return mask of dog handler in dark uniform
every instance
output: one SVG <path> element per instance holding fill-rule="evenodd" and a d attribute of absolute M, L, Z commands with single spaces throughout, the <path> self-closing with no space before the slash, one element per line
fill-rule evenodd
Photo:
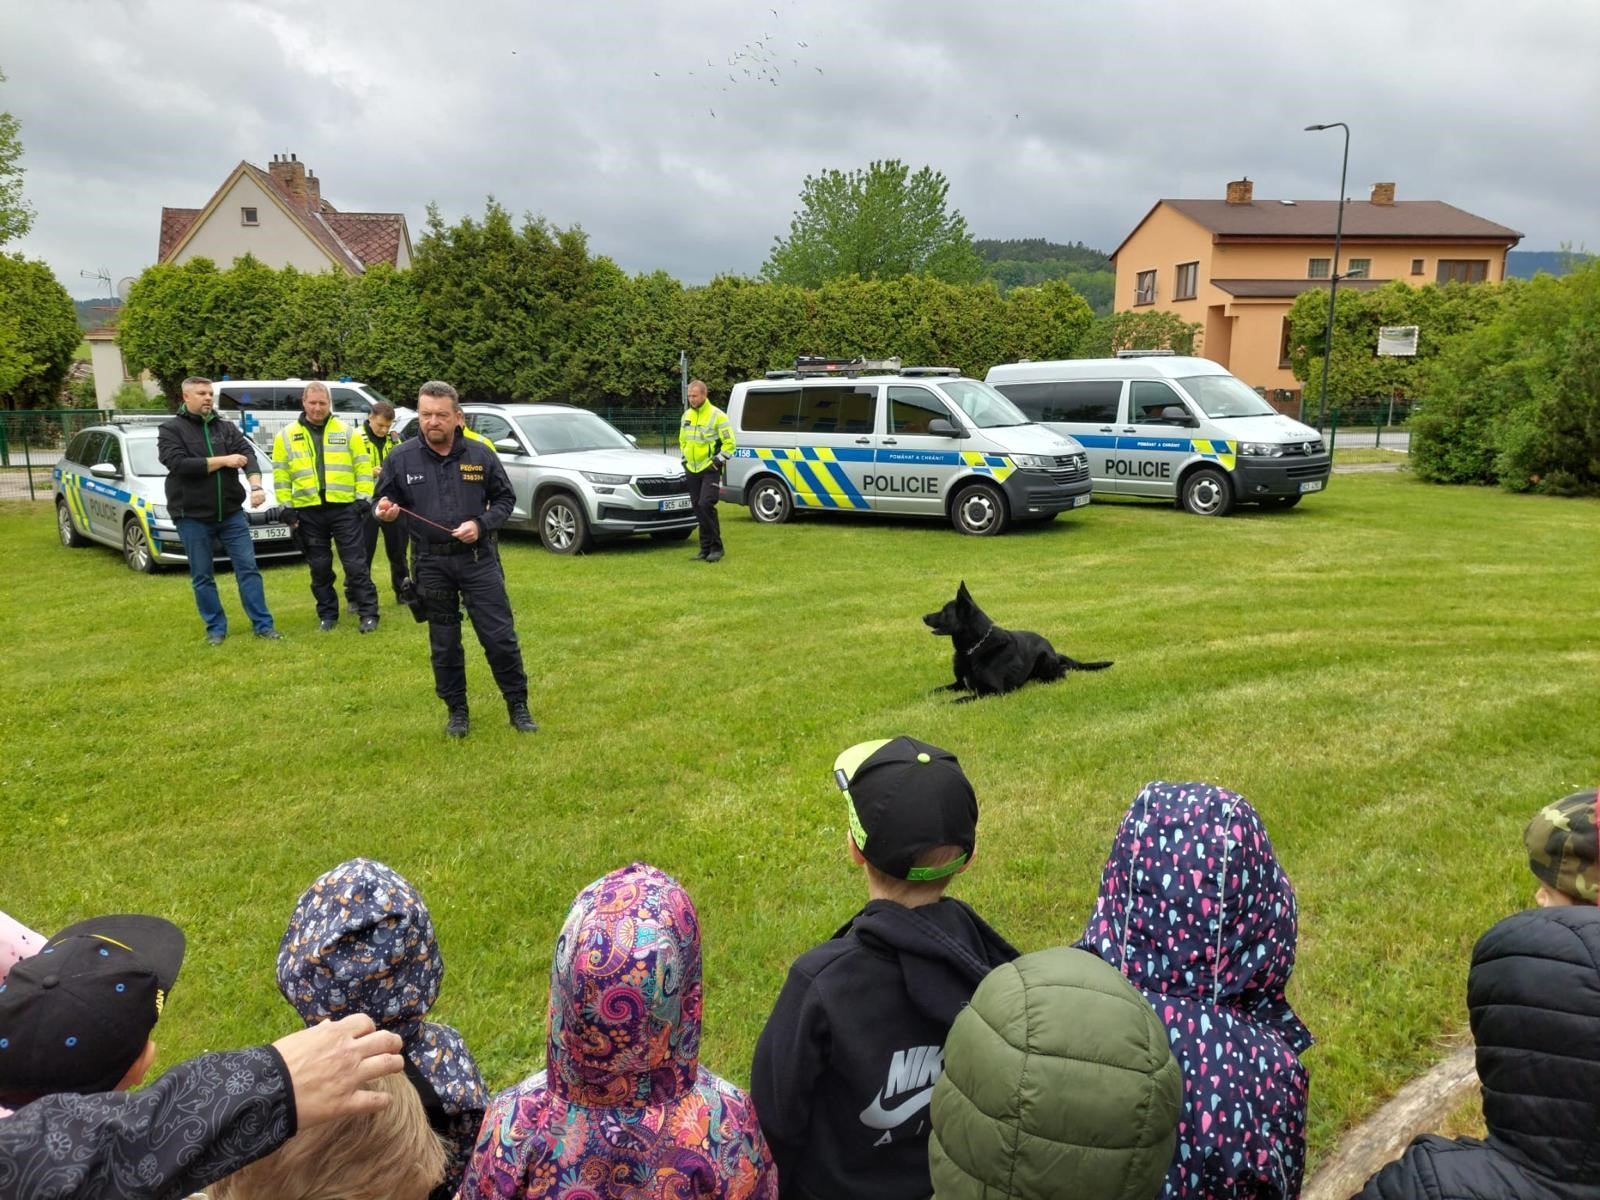
<path fill-rule="evenodd" d="M 446 382 L 430 381 L 419 389 L 417 412 L 422 436 L 404 442 L 389 453 L 374 491 L 374 516 L 386 523 L 404 516 L 414 552 L 417 589 L 426 609 L 436 693 L 448 707 L 447 735 L 465 738 L 470 727 L 461 627 L 462 601 L 505 700 L 512 727 L 525 734 L 538 731 L 527 705 L 527 682 L 494 535 L 512 512 L 515 496 L 507 474 L 494 451 L 463 436 L 458 428 L 461 410 L 456 390 Z"/>

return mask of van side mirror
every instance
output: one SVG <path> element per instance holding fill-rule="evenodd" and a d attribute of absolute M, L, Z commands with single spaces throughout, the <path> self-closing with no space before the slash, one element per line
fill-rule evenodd
<path fill-rule="evenodd" d="M 1168 405 L 1159 412 L 1162 420 L 1172 424 L 1187 427 L 1198 427 L 1199 421 L 1181 406 Z"/>
<path fill-rule="evenodd" d="M 629 433 L 623 434 L 629 442 L 634 446 L 637 447 L 639 443 L 638 437 L 636 435 Z"/>
<path fill-rule="evenodd" d="M 931 420 L 928 427 L 928 433 L 931 435 L 949 437 L 961 437 L 965 435 L 947 419 L 935 417 Z"/>
<path fill-rule="evenodd" d="M 90 473 L 95 477 L 110 479 L 118 479 L 122 478 L 122 472 L 111 463 L 101 462 L 90 466 Z"/>

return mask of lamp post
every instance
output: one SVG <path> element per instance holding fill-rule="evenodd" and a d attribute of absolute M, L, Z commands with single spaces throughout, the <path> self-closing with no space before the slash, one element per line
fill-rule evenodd
<path fill-rule="evenodd" d="M 1340 127 L 1344 132 L 1344 144 L 1338 200 L 1335 239 L 1331 267 L 1328 312 L 1325 334 L 1325 344 L 1318 412 L 1317 428 L 1319 433 L 1323 430 L 1326 401 L 1337 288 L 1339 277 L 1340 254 L 1349 144 L 1349 126 L 1343 122 L 1307 125 L 1304 131 L 1319 131 Z"/>

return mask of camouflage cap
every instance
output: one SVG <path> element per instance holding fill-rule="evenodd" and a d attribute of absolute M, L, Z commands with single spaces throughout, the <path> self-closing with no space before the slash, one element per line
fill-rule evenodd
<path fill-rule="evenodd" d="M 1524 835 L 1531 870 L 1542 882 L 1582 903 L 1600 904 L 1600 868 L 1597 864 L 1597 793 L 1593 789 L 1570 795 L 1543 808 L 1527 825 Z"/>

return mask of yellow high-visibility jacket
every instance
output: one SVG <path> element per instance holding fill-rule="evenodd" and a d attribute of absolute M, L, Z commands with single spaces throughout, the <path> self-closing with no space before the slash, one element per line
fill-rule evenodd
<path fill-rule="evenodd" d="M 312 507 L 325 503 L 346 503 L 372 495 L 373 485 L 370 456 L 364 446 L 354 443 L 350 427 L 331 415 L 322 431 L 323 473 L 319 484 L 316 449 L 311 431 L 298 419 L 277 433 L 274 439 L 272 453 L 275 486 L 278 497 L 288 496 L 290 505 L 297 508 Z"/>
<path fill-rule="evenodd" d="M 719 452 L 731 455 L 736 448 L 731 426 L 724 412 L 707 400 L 698 408 L 685 408 L 680 425 L 680 451 L 690 473 L 701 473 L 711 466 L 713 457 Z"/>
<path fill-rule="evenodd" d="M 351 445 L 352 457 L 364 450 L 369 458 L 369 481 L 364 491 L 358 477 L 357 486 L 357 497 L 370 499 L 373 493 L 372 484 L 381 472 L 383 463 L 389 452 L 399 445 L 400 441 L 392 431 L 381 439 L 376 439 L 369 434 L 367 427 L 363 424 L 357 426 L 351 433 Z"/>

